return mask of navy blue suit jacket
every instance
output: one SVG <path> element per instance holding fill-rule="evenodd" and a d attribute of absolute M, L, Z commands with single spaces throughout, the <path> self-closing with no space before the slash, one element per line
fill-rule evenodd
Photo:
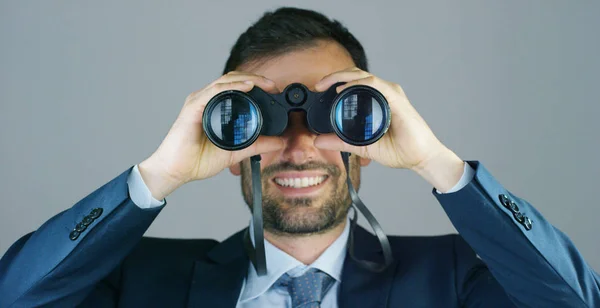
<path fill-rule="evenodd" d="M 127 170 L 67 210 L 50 219 L 36 231 L 23 237 L 13 244 L 0 261 L 0 307 L 29 307 L 38 306 L 63 307 L 235 307 L 249 263 L 243 248 L 241 231 L 221 243 L 208 239 L 181 240 L 175 239 L 141 238 L 162 208 L 139 209 L 128 196 Z M 600 277 L 586 263 L 569 239 L 545 220 L 530 204 L 507 191 L 478 162 L 469 162 L 476 172 L 474 179 L 458 192 L 436 196 L 460 235 L 417 237 L 390 236 L 395 262 L 383 273 L 368 272 L 347 256 L 343 269 L 341 288 L 338 301 L 341 307 L 600 307 Z M 356 255 L 362 259 L 382 262 L 382 255 L 377 239 L 362 228 L 355 230 Z M 533 222 L 529 226 L 521 215 L 528 217 Z"/>

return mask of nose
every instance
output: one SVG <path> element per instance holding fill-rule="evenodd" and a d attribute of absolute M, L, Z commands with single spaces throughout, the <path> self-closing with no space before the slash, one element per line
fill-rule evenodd
<path fill-rule="evenodd" d="M 300 165 L 316 159 L 317 150 L 314 146 L 314 140 L 317 135 L 311 132 L 306 125 L 304 112 L 292 112 L 289 114 L 288 125 L 282 136 L 281 136 L 285 143 L 283 154 L 283 158 L 285 161 Z"/>

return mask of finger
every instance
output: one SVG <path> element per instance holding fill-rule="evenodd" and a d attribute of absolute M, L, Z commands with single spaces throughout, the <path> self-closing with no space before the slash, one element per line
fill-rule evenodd
<path fill-rule="evenodd" d="M 213 86 L 220 83 L 226 83 L 240 81 L 252 81 L 255 85 L 259 87 L 265 91 L 271 93 L 279 93 L 279 92 L 274 81 L 263 76 L 252 74 L 235 72 L 231 72 L 227 74 L 216 80 L 208 86 Z"/>
<path fill-rule="evenodd" d="M 275 136 L 260 136 L 252 145 L 248 147 L 238 151 L 233 151 L 233 162 L 234 164 L 252 156 L 277 151 L 283 149 L 284 145 L 282 138 Z"/>
<path fill-rule="evenodd" d="M 395 84 L 391 84 L 387 82 L 383 81 L 375 76 L 372 75 L 365 78 L 361 79 L 354 80 L 339 86 L 336 89 L 337 93 L 341 92 L 347 88 L 357 85 L 366 85 L 374 88 L 381 92 L 388 102 L 391 110 L 392 114 L 398 114 L 402 110 L 406 109 L 406 106 L 410 104 L 403 90 L 399 85 Z M 390 98 L 395 98 L 391 100 Z"/>
<path fill-rule="evenodd" d="M 240 81 L 235 81 L 220 83 L 215 84 L 206 91 L 203 96 L 208 99 L 203 99 L 207 102 L 213 97 L 219 93 L 230 90 L 237 90 L 241 91 L 246 92 L 250 91 L 255 85 L 254 81 L 248 80 L 238 80 Z"/>
<path fill-rule="evenodd" d="M 315 147 L 320 149 L 327 150 L 344 152 L 348 152 L 362 157 L 369 158 L 365 146 L 356 146 L 346 143 L 342 140 L 335 134 L 324 134 L 316 137 L 314 141 Z"/>
<path fill-rule="evenodd" d="M 196 120 L 200 121 L 203 113 L 204 109 L 212 97 L 221 92 L 228 90 L 236 90 L 244 92 L 248 92 L 254 87 L 254 83 L 250 81 L 238 81 L 229 83 L 217 84 L 210 88 L 195 92 L 189 95 L 185 102 L 182 114 L 188 113 L 188 110 L 192 110 L 191 112 L 195 115 L 192 117 Z"/>
<path fill-rule="evenodd" d="M 338 82 L 346 82 L 358 79 L 364 78 L 370 75 L 370 73 L 361 70 L 357 68 L 352 68 L 350 69 L 333 73 L 322 78 L 315 86 L 315 90 L 320 91 L 324 91 L 328 89 L 332 85 Z"/>
<path fill-rule="evenodd" d="M 359 85 L 367 85 L 373 87 L 375 87 L 376 80 L 376 76 L 370 75 L 363 78 L 350 81 L 344 84 L 337 87 L 336 90 L 339 94 L 341 92 L 345 89 L 352 86 Z"/>
<path fill-rule="evenodd" d="M 274 84 L 274 81 L 264 76 L 247 72 L 237 71 L 232 71 L 222 76 L 218 79 L 216 80 L 223 79 L 234 78 L 238 76 L 246 76 L 259 77 L 263 79 L 268 82 L 273 82 Z"/>

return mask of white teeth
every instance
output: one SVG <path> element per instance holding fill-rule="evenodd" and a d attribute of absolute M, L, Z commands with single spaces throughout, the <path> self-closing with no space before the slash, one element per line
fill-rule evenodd
<path fill-rule="evenodd" d="M 318 176 L 316 177 L 291 178 L 275 178 L 275 181 L 278 185 L 286 187 L 301 188 L 317 185 L 323 182 L 326 178 L 326 176 Z"/>

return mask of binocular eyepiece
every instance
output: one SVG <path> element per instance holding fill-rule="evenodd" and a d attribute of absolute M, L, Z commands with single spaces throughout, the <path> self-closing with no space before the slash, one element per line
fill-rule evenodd
<path fill-rule="evenodd" d="M 260 135 L 277 136 L 283 133 L 288 124 L 288 116 L 290 111 L 304 111 L 306 116 L 306 124 L 309 130 L 317 134 L 335 133 L 345 142 L 352 145 L 362 146 L 374 143 L 385 134 L 390 125 L 391 115 L 388 103 L 384 96 L 374 88 L 363 85 L 350 86 L 338 94 L 335 88 L 345 83 L 337 83 L 324 92 L 313 92 L 299 82 L 287 86 L 281 94 L 270 94 L 257 87 L 246 93 L 241 91 L 233 90 L 224 91 L 214 96 L 208 103 L 203 114 L 203 128 L 209 140 L 219 148 L 232 151 L 249 147 Z"/>

